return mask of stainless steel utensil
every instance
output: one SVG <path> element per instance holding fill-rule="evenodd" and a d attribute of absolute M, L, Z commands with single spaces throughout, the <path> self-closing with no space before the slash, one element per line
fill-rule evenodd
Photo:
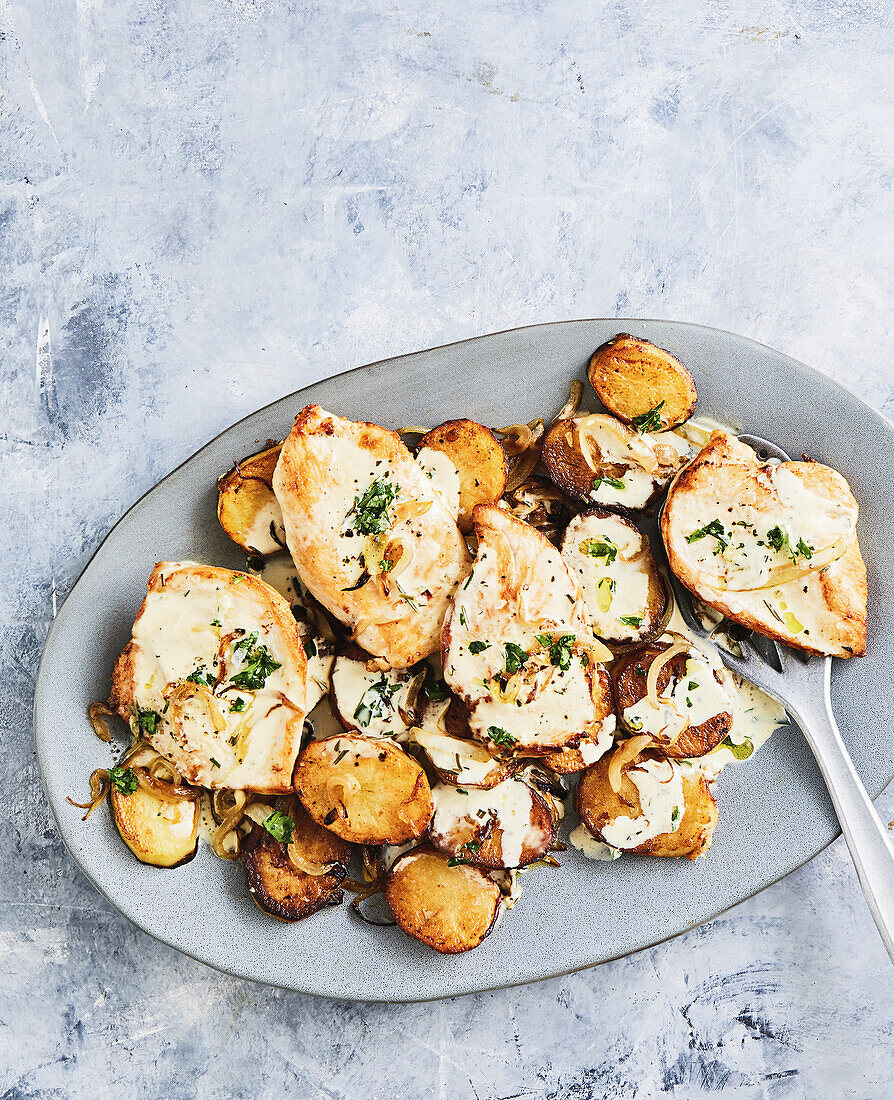
<path fill-rule="evenodd" d="M 831 657 L 813 657 L 737 627 L 736 637 L 742 654 L 738 657 L 722 646 L 717 646 L 718 655 L 729 669 L 777 699 L 801 728 L 822 772 L 859 877 L 862 889 L 887 951 L 894 962 L 894 847 L 853 765 L 840 734 L 831 706 L 830 689 Z M 680 614 L 694 635 L 711 641 L 732 625 L 726 618 L 708 631 L 692 608 L 692 595 L 668 568 L 667 573 Z M 779 447 L 757 436 L 739 435 L 739 439 L 756 451 L 761 459 L 790 460 Z M 657 541 L 666 559 L 666 553 L 660 536 Z"/>

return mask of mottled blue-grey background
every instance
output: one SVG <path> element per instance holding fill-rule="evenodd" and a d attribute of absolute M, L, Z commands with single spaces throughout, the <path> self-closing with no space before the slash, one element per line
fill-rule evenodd
<path fill-rule="evenodd" d="M 470 4 L 232 0 L 0 0 L 0 361 L 2 368 L 0 584 L 0 1097 L 120 1097 L 556 1098 L 890 1098 L 894 1089 L 893 976 L 840 841 L 790 879 L 686 937 L 601 969 L 516 990 L 421 1006 L 359 1006 L 319 1001 L 226 978 L 159 945 L 127 924 L 92 890 L 66 855 L 45 809 L 31 741 L 30 709 L 39 654 L 55 608 L 110 525 L 139 495 L 225 425 L 289 390 L 362 362 L 514 325 L 581 316 L 640 315 L 691 320 L 743 332 L 817 366 L 890 415 L 894 409 L 891 314 L 894 285 L 894 43 L 891 2 L 497 0 Z M 62 746 L 69 716 L 58 714 Z M 894 817 L 891 792 L 879 804 Z"/>

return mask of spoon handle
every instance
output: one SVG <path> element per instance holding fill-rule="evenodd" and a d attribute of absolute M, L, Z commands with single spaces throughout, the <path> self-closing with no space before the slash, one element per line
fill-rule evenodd
<path fill-rule="evenodd" d="M 855 769 L 841 737 L 831 708 L 830 689 L 830 661 L 825 661 L 823 699 L 801 700 L 794 716 L 804 732 L 825 780 L 869 907 L 890 957 L 894 962 L 894 846 Z"/>

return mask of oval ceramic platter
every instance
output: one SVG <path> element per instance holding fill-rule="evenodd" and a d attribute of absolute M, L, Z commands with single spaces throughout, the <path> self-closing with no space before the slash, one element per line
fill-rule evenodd
<path fill-rule="evenodd" d="M 216 519 L 216 478 L 236 460 L 287 434 L 297 411 L 313 401 L 342 416 L 395 427 L 468 416 L 491 426 L 554 416 L 566 400 L 570 379 L 583 379 L 591 350 L 619 331 L 631 331 L 667 348 L 688 365 L 698 383 L 697 411 L 775 441 L 793 455 L 808 454 L 844 473 L 860 503 L 859 537 L 869 571 L 869 656 L 834 664 L 832 702 L 858 771 L 874 798 L 893 776 L 889 710 L 894 693 L 894 548 L 890 518 L 891 472 L 894 468 L 894 431 L 878 414 L 835 383 L 776 351 L 739 336 L 683 323 L 610 319 L 567 322 L 503 332 L 372 364 L 323 381 L 273 403 L 225 431 L 136 503 L 105 539 L 60 610 L 47 642 L 36 693 L 35 730 L 40 764 L 50 804 L 67 847 L 88 878 L 119 911 L 150 935 L 212 966 L 236 975 L 319 995 L 357 1000 L 414 1001 L 479 991 L 558 975 L 631 953 L 686 931 L 766 887 L 810 859 L 838 835 L 837 823 L 817 767 L 798 730 L 786 726 L 749 762 L 727 768 L 716 785 L 720 821 L 707 859 L 696 861 L 629 856 L 612 863 L 591 861 L 573 849 L 561 856 L 562 869 L 539 868 L 524 876 L 522 900 L 480 948 L 461 956 L 440 956 L 392 927 L 368 927 L 343 904 L 295 924 L 283 924 L 258 911 L 247 895 L 240 864 L 221 862 L 203 845 L 192 863 L 165 871 L 138 863 L 116 834 L 109 812 L 98 811 L 86 823 L 65 798 L 83 796 L 91 770 L 110 764 L 109 751 L 94 735 L 86 715 L 89 702 L 107 697 L 113 661 L 126 642 L 152 566 L 158 560 L 192 559 L 241 568 L 244 558 L 222 533 Z"/>

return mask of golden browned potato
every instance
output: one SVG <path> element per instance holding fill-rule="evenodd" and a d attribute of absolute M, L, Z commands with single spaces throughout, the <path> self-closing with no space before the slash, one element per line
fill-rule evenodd
<path fill-rule="evenodd" d="M 459 474 L 460 489 L 458 525 L 466 533 L 473 529 L 472 511 L 478 503 L 495 503 L 502 495 L 506 484 L 508 468 L 505 452 L 489 428 L 468 419 L 458 419 L 443 423 L 423 436 L 419 444 L 419 454 L 427 447 L 445 453 L 450 459 Z"/>
<path fill-rule="evenodd" d="M 196 854 L 199 817 L 199 795 L 182 797 L 175 801 L 168 801 L 140 785 L 128 794 L 113 783 L 110 792 L 110 801 L 115 824 L 123 840 L 141 862 L 160 867 L 173 867 L 188 862 Z"/>
<path fill-rule="evenodd" d="M 695 765 L 666 759 L 651 751 L 644 752 L 622 771 L 617 792 L 611 784 L 611 766 L 613 758 L 625 750 L 623 741 L 612 753 L 588 768 L 581 779 L 576 796 L 577 812 L 588 830 L 595 838 L 618 849 L 657 856 L 697 858 L 707 852 L 718 817 L 717 807 L 703 772 Z"/>
<path fill-rule="evenodd" d="M 614 417 L 603 414 L 589 414 L 555 422 L 545 434 L 541 457 L 552 480 L 561 490 L 586 503 L 617 511 L 632 511 L 644 509 L 668 483 L 688 454 L 688 444 L 672 435 L 656 438 L 640 433 Z"/>
<path fill-rule="evenodd" d="M 298 921 L 326 906 L 339 904 L 343 898 L 341 887 L 351 853 L 350 844 L 313 821 L 298 801 L 294 798 L 287 814 L 293 825 L 289 844 L 278 842 L 262 826 L 255 826 L 243 858 L 247 887 L 252 898 L 260 908 L 282 921 Z"/>
<path fill-rule="evenodd" d="M 433 811 L 432 795 L 425 773 L 417 762 L 389 740 L 372 740 L 353 735 L 344 734 L 309 743 L 301 753 L 294 774 L 294 789 L 313 819 L 345 840 L 362 844 L 401 844 L 419 837 L 425 832 Z"/>
<path fill-rule="evenodd" d="M 248 554 L 267 556 L 281 552 L 286 546 L 282 511 L 272 490 L 272 480 L 281 449 L 281 444 L 277 444 L 244 459 L 218 479 L 218 517 L 224 532 Z"/>
<path fill-rule="evenodd" d="M 620 333 L 598 348 L 592 355 L 588 369 L 588 377 L 599 399 L 608 410 L 621 419 L 651 432 L 664 430 L 682 423 L 691 416 L 697 397 L 695 383 L 689 371 L 670 353 L 646 340 Z"/>
<path fill-rule="evenodd" d="M 437 784 L 433 791 L 435 810 L 429 829 L 431 844 L 452 857 L 490 868 L 511 868 L 523 866 L 542 858 L 555 840 L 555 826 L 548 803 L 539 792 L 521 780 L 509 779 L 488 790 L 466 788 Z"/>
<path fill-rule="evenodd" d="M 479 868 L 457 862 L 427 846 L 421 846 L 400 857 L 391 868 L 385 890 L 385 898 L 400 928 L 406 933 L 442 953 L 455 954 L 470 950 L 478 946 L 493 928 L 502 909 L 502 897 L 498 886 Z"/>
<path fill-rule="evenodd" d="M 701 653 L 692 647 L 671 657 L 659 671 L 656 685 L 659 698 L 672 700 L 671 710 L 657 709 L 646 703 L 648 674 L 653 662 L 671 648 L 671 641 L 658 641 L 620 659 L 611 667 L 615 696 L 621 721 L 631 732 L 651 734 L 665 756 L 681 759 L 705 755 L 722 742 L 730 732 L 733 724 L 734 690 L 729 673 L 720 663 L 710 665 Z M 678 732 L 686 720 L 692 723 Z"/>

